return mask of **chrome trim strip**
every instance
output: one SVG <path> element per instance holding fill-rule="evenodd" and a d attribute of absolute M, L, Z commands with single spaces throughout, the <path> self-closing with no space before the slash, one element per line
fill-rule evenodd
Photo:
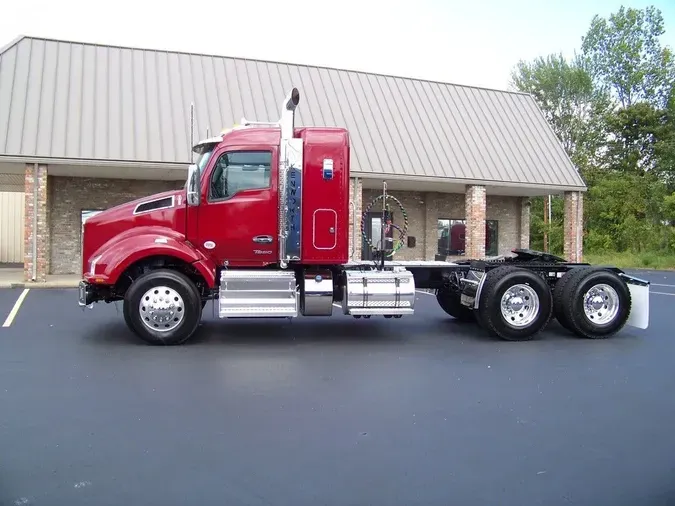
<path fill-rule="evenodd" d="M 619 273 L 619 275 L 625 282 L 629 284 L 633 284 L 643 286 L 650 286 L 651 282 L 650 281 L 639 278 L 623 273 Z"/>
<path fill-rule="evenodd" d="M 479 303 L 481 294 L 485 281 L 487 277 L 487 272 L 484 272 L 483 275 L 480 280 L 474 301 L 474 309 L 478 309 L 479 307 Z"/>
<path fill-rule="evenodd" d="M 93 275 L 95 275 L 95 271 L 97 262 L 101 259 L 102 255 L 99 255 L 92 260 L 91 263 L 90 273 Z"/>

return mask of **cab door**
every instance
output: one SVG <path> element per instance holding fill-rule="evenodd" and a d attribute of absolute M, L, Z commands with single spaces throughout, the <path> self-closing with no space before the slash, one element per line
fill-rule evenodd
<path fill-rule="evenodd" d="M 276 175 L 278 148 L 266 147 L 262 149 L 229 146 L 220 148 L 211 156 L 210 169 L 204 172 L 202 184 L 202 198 L 198 214 L 196 246 L 220 266 L 227 260 L 229 266 L 257 267 L 276 262 L 278 258 L 278 213 Z"/>

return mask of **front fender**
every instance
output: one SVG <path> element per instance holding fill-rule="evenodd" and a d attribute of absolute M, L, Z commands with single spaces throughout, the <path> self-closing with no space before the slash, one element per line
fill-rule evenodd
<path fill-rule="evenodd" d="M 168 256 L 176 258 L 190 264 L 198 270 L 210 288 L 216 287 L 216 271 L 215 264 L 181 239 L 159 232 L 146 232 L 139 234 L 111 240 L 94 253 L 90 262 L 88 272 L 83 275 L 87 281 L 98 284 L 115 284 L 124 271 L 132 264 L 144 258 L 155 256 Z"/>

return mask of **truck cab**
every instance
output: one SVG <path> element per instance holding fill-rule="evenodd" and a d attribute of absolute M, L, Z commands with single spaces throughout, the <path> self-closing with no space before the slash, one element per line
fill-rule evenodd
<path fill-rule="evenodd" d="M 285 262 L 339 264 L 347 261 L 349 188 L 349 140 L 345 129 L 324 127 L 294 128 L 291 144 L 295 158 L 290 162 L 281 158 L 284 144 L 280 128 L 251 126 L 229 130 L 223 136 L 201 142 L 193 149 L 198 155 L 195 165 L 191 166 L 187 187 L 187 238 L 193 246 L 219 266 L 256 268 L 272 266 Z"/>

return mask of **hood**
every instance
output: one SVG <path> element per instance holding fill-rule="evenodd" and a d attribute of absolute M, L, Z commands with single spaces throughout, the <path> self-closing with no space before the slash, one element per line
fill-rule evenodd
<path fill-rule="evenodd" d="M 123 218 L 146 213 L 155 210 L 169 209 L 174 207 L 183 205 L 185 198 L 185 189 L 168 191 L 159 193 L 133 200 L 107 209 L 98 213 L 87 219 L 86 224 L 91 227 L 103 222 L 118 218 Z"/>
<path fill-rule="evenodd" d="M 186 211 L 186 193 L 184 188 L 160 193 L 130 201 L 103 211 L 86 219 L 83 228 L 82 259 L 84 272 L 88 263 L 97 250 L 117 236 L 138 227 L 150 227 L 169 228 L 180 234 L 184 235 L 185 231 Z"/>

